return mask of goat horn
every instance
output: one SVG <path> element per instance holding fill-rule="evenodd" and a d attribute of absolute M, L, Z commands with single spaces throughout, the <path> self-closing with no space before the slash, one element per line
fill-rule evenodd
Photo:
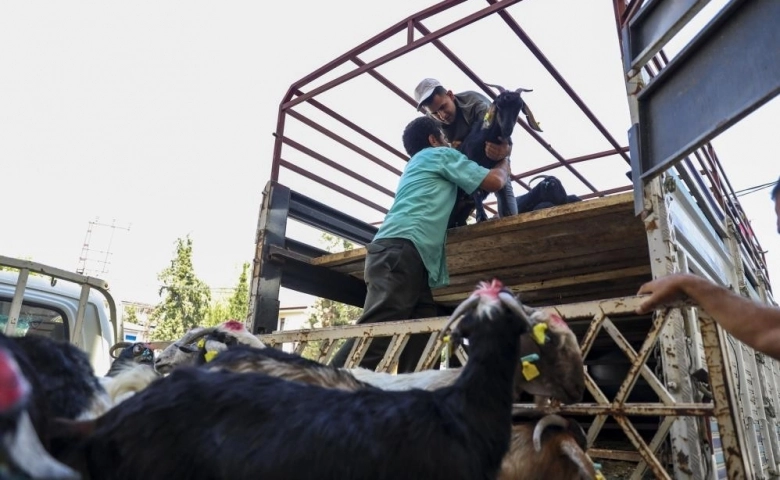
<path fill-rule="evenodd" d="M 109 349 L 109 355 L 114 359 L 118 358 L 118 355 L 115 355 L 116 351 L 120 350 L 132 345 L 132 343 L 128 342 L 119 342 L 115 344 Z"/>
<path fill-rule="evenodd" d="M 533 432 L 533 441 L 535 452 L 541 452 L 541 437 L 545 429 L 550 426 L 558 426 L 567 430 L 569 422 L 564 418 L 555 414 L 544 416 L 536 425 Z"/>
<path fill-rule="evenodd" d="M 527 104 L 527 103 L 523 102 L 523 105 L 522 109 L 528 121 L 529 125 L 532 129 L 537 131 L 542 132 L 542 130 L 535 118 L 533 114 Z"/>
<path fill-rule="evenodd" d="M 452 325 L 457 320 L 468 310 L 473 309 L 475 305 L 479 302 L 479 296 L 475 293 L 474 293 L 459 305 L 449 318 L 447 323 L 445 325 L 440 331 L 437 337 L 437 342 L 446 334 L 448 330 Z"/>
<path fill-rule="evenodd" d="M 497 295 L 504 305 L 504 306 L 517 315 L 524 321 L 528 324 L 529 329 L 533 328 L 534 323 L 524 309 L 522 304 L 509 292 L 501 292 Z"/>
<path fill-rule="evenodd" d="M 520 93 L 531 92 L 534 90 L 532 89 L 527 89 L 520 87 L 515 90 L 516 93 Z"/>
<path fill-rule="evenodd" d="M 491 84 L 485 84 L 488 86 L 495 88 L 501 93 L 503 93 L 507 91 L 505 88 L 499 85 Z"/>
<path fill-rule="evenodd" d="M 192 343 L 197 340 L 209 334 L 213 333 L 217 331 L 217 327 L 207 327 L 189 336 L 186 333 L 176 344 L 187 344 Z"/>

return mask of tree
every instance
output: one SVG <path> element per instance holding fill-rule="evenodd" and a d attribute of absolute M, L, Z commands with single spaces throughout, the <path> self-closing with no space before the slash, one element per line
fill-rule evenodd
<path fill-rule="evenodd" d="M 362 314 L 362 308 L 337 302 L 326 298 L 318 298 L 313 305 L 308 318 L 308 322 L 311 328 L 316 328 L 354 324 L 355 320 Z M 338 238 L 323 232 L 322 239 L 326 245 L 326 249 L 330 252 L 352 250 L 355 246 L 347 240 Z M 308 344 L 303 353 L 304 357 L 315 359 L 319 356 L 321 342 L 317 341 L 313 341 Z M 339 343 L 343 343 L 342 339 Z"/>
<path fill-rule="evenodd" d="M 164 269 L 158 276 L 162 284 L 159 293 L 163 298 L 152 313 L 152 323 L 157 325 L 152 334 L 152 339 L 157 340 L 173 340 L 179 338 L 189 329 L 202 324 L 208 313 L 211 294 L 208 286 L 195 275 L 192 260 L 193 241 L 187 235 L 186 239 L 177 238 L 176 249 L 176 255 L 170 266 Z"/>
<path fill-rule="evenodd" d="M 133 324 L 139 324 L 139 320 L 135 308 L 127 304 L 124 308 L 124 312 L 123 316 L 122 321 Z"/>
<path fill-rule="evenodd" d="M 250 265 L 247 261 L 242 266 L 242 271 L 239 277 L 238 283 L 233 293 L 228 302 L 228 313 L 230 318 L 244 322 L 248 316 L 249 300 L 249 285 L 247 273 Z"/>
<path fill-rule="evenodd" d="M 233 292 L 227 301 L 219 299 L 214 301 L 210 304 L 207 316 L 202 325 L 207 327 L 214 326 L 229 320 L 236 320 L 243 323 L 246 319 L 248 315 L 249 291 L 247 272 L 250 264 L 245 262 L 242 266 L 242 271 L 239 277 L 237 286 L 234 288 Z"/>

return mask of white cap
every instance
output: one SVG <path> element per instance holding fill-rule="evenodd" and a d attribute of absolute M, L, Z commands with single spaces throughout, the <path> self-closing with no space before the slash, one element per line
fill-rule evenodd
<path fill-rule="evenodd" d="M 415 89 L 414 94 L 415 100 L 417 103 L 417 108 L 419 111 L 421 104 L 431 96 L 436 88 L 442 86 L 438 80 L 430 78 L 425 78 L 419 83 Z"/>

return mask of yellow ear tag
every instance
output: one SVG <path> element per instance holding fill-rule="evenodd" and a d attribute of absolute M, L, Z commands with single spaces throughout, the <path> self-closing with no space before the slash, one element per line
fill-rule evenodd
<path fill-rule="evenodd" d="M 533 327 L 532 331 L 532 335 L 537 344 L 544 345 L 546 341 L 546 337 L 545 333 L 548 327 L 547 323 L 539 323 Z"/>
<path fill-rule="evenodd" d="M 218 352 L 219 351 L 213 350 L 209 350 L 211 351 L 207 351 L 204 356 L 207 363 L 211 361 L 217 356 Z"/>
<path fill-rule="evenodd" d="M 442 340 L 443 343 L 449 343 L 451 339 L 450 336 L 451 335 L 445 335 Z"/>
<path fill-rule="evenodd" d="M 527 361 L 522 361 L 522 371 L 524 378 L 528 381 L 532 380 L 540 375 L 538 368 L 531 362 Z"/>
<path fill-rule="evenodd" d="M 601 466 L 602 465 L 598 463 L 594 463 L 594 467 L 596 471 L 596 473 L 595 480 L 606 480 L 604 476 L 601 472 L 600 470 Z"/>
<path fill-rule="evenodd" d="M 484 129 L 489 128 L 492 123 L 492 120 L 494 115 L 495 109 L 495 105 L 491 105 L 489 109 L 486 112 L 483 118 L 483 123 L 482 128 Z"/>
<path fill-rule="evenodd" d="M 199 348 L 203 348 L 205 345 L 205 338 L 201 338 L 197 343 L 197 347 Z"/>

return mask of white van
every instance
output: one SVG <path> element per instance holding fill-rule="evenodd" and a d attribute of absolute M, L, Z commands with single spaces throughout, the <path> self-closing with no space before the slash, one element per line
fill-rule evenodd
<path fill-rule="evenodd" d="M 122 338 L 121 324 L 114 299 L 108 291 L 108 285 L 102 280 L 34 262 L 0 256 L 0 266 L 10 267 L 15 270 L 0 271 L 0 331 L 8 335 L 40 334 L 71 342 L 87 352 L 96 375 L 104 375 L 108 370 L 112 360 L 109 354 L 109 348 Z M 82 316 L 79 308 L 82 298 L 84 306 Z"/>

